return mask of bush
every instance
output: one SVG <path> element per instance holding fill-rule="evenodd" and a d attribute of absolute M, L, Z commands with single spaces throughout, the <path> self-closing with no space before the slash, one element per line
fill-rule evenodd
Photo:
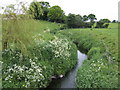
<path fill-rule="evenodd" d="M 54 73 L 58 75 L 63 74 L 63 75 L 72 68 L 73 68 L 77 61 L 76 54 L 77 56 L 77 51 L 75 45 L 71 42 L 66 39 L 60 39 L 56 38 L 55 40 L 51 41 L 49 45 L 51 46 L 49 47 L 54 49 L 52 49 L 52 53 L 54 54 L 53 62 L 52 60 L 51 62 L 54 67 L 54 71 L 55 69 Z"/>

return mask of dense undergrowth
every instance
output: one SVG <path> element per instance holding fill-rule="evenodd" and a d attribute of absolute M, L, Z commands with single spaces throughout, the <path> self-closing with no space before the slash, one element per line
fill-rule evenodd
<path fill-rule="evenodd" d="M 75 45 L 68 39 L 60 35 L 57 35 L 51 34 L 52 30 L 59 29 L 61 26 L 61 24 L 52 23 L 44 21 L 26 20 L 17 21 L 15 20 L 6 20 L 8 21 L 3 21 L 3 37 L 2 44 L 3 42 L 2 59 L 3 57 L 2 63 L 3 61 L 2 77 L 3 83 L 2 81 L 3 88 L 38 88 L 47 87 L 50 82 L 53 75 L 63 75 L 67 72 L 72 68 L 73 68 L 76 63 L 77 59 L 77 50 Z"/>
<path fill-rule="evenodd" d="M 88 55 L 88 59 L 84 61 L 83 65 L 80 68 L 77 73 L 76 79 L 76 83 L 78 88 L 117 88 L 118 86 L 118 50 L 118 33 L 117 29 L 118 27 L 116 27 L 112 28 L 115 24 L 108 29 L 72 29 L 64 31 L 61 31 L 59 32 L 66 36 L 70 38 L 78 47 L 78 49 L 79 49 Z M 117 26 L 117 23 L 116 25 Z"/>

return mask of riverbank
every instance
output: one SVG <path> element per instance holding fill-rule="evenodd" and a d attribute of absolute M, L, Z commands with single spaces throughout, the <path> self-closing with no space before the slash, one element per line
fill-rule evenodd
<path fill-rule="evenodd" d="M 58 79 L 54 79 L 47 88 L 49 89 L 50 88 L 76 88 L 76 84 L 75 81 L 78 68 L 82 65 L 83 61 L 87 59 L 87 56 L 86 55 L 82 53 L 78 50 L 77 53 L 77 59 L 78 59 L 77 63 L 72 70 L 71 70 L 62 78 Z"/>
<path fill-rule="evenodd" d="M 63 31 L 58 32 L 68 37 L 77 45 L 78 49 L 82 50 L 84 52 L 88 55 L 88 60 L 85 61 L 80 69 L 78 70 L 77 77 L 76 81 L 78 89 L 79 88 L 117 88 L 118 86 L 118 41 L 117 37 L 118 39 L 117 33 L 118 35 L 118 31 L 117 26 L 116 28 L 106 29 L 92 29 L 94 30 L 88 29 L 70 29 Z"/>

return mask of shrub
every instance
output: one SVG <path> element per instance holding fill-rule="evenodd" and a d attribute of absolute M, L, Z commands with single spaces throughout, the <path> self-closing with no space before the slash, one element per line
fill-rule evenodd
<path fill-rule="evenodd" d="M 55 70 L 54 71 L 55 74 L 60 75 L 60 74 L 64 74 L 69 70 L 76 64 L 77 59 L 76 56 L 77 58 L 76 54 L 77 52 L 76 47 L 72 44 L 73 43 L 69 41 L 66 39 L 56 38 L 52 41 L 50 41 L 49 48 L 52 48 L 52 52 L 54 56 L 53 61 L 51 61 L 52 65 L 53 65 Z M 75 49 L 72 49 L 73 48 Z"/>

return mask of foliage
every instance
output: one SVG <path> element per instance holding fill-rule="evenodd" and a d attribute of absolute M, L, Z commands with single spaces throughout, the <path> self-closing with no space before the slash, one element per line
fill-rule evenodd
<path fill-rule="evenodd" d="M 76 64 L 77 59 L 76 56 L 77 58 L 76 54 L 77 55 L 76 51 L 77 51 L 75 46 L 73 45 L 75 44 L 71 44 L 73 43 L 67 40 L 68 39 L 64 39 L 58 38 L 56 37 L 54 40 L 49 42 L 48 48 L 52 48 L 52 52 L 54 57 L 53 58 L 52 64 L 54 65 L 55 71 L 54 70 L 55 74 L 59 75 L 62 74 L 63 74 L 64 76 L 65 72 L 69 71 L 73 66 L 74 68 L 75 63 Z"/>
<path fill-rule="evenodd" d="M 87 21 L 88 20 L 88 16 L 86 15 L 83 16 L 83 21 Z"/>
<path fill-rule="evenodd" d="M 97 20 L 96 16 L 94 14 L 90 14 L 89 13 L 88 18 L 90 21 L 90 22 L 94 22 L 92 21 Z"/>
<path fill-rule="evenodd" d="M 51 65 L 46 61 L 41 61 L 36 58 L 30 58 L 21 54 L 20 50 L 15 50 L 17 51 L 10 49 L 3 51 L 3 74 L 2 72 L 3 86 L 5 88 L 29 88 L 46 87 L 50 81 L 50 77 L 52 76 L 53 72 L 53 67 L 51 67 Z"/>
<path fill-rule="evenodd" d="M 112 23 L 117 23 L 117 21 L 115 20 L 113 20 Z"/>
<path fill-rule="evenodd" d="M 70 14 L 67 16 L 66 23 L 69 29 L 70 28 L 77 28 L 84 27 L 83 24 L 84 26 L 84 22 L 82 20 L 82 16 L 73 14 Z"/>
<path fill-rule="evenodd" d="M 111 63 L 110 66 L 108 62 L 106 62 L 106 60 L 101 58 L 100 60 L 100 55 L 96 53 L 96 55 L 89 60 L 85 61 L 82 66 L 78 71 L 76 81 L 78 89 L 79 88 L 117 88 L 118 86 L 118 72 L 117 70 L 118 66 L 116 65 L 113 66 Z"/>
<path fill-rule="evenodd" d="M 43 20 L 48 20 L 48 16 L 47 15 L 49 11 L 50 6 L 49 3 L 50 2 L 46 2 L 40 1 L 42 2 L 39 2 L 41 6 L 43 11 L 43 15 L 40 16 L 40 19 Z"/>
<path fill-rule="evenodd" d="M 52 6 L 49 10 L 48 17 L 50 21 L 57 22 L 59 23 L 64 22 L 64 15 L 65 17 L 64 12 L 59 6 Z"/>
<path fill-rule="evenodd" d="M 42 7 L 39 2 L 32 2 L 30 5 L 29 10 L 28 11 L 30 15 L 33 15 L 31 16 L 35 19 L 40 19 L 41 15 L 43 15 L 43 11 Z"/>
<path fill-rule="evenodd" d="M 49 61 L 54 68 L 54 73 L 55 75 L 59 75 L 63 74 L 63 75 L 75 65 L 76 63 L 77 57 L 76 59 L 77 55 L 76 57 L 76 50 L 77 52 L 75 45 L 67 39 L 66 39 L 63 37 L 61 38 L 54 36 L 54 39 L 49 41 L 48 42 L 43 40 L 37 41 L 35 46 L 32 50 L 31 48 L 30 51 L 32 55 L 32 56 L 36 57 L 40 60 Z"/>
<path fill-rule="evenodd" d="M 110 23 L 110 20 L 106 19 L 101 19 L 97 22 L 96 27 L 97 28 L 108 28 L 109 24 L 107 23 Z"/>

